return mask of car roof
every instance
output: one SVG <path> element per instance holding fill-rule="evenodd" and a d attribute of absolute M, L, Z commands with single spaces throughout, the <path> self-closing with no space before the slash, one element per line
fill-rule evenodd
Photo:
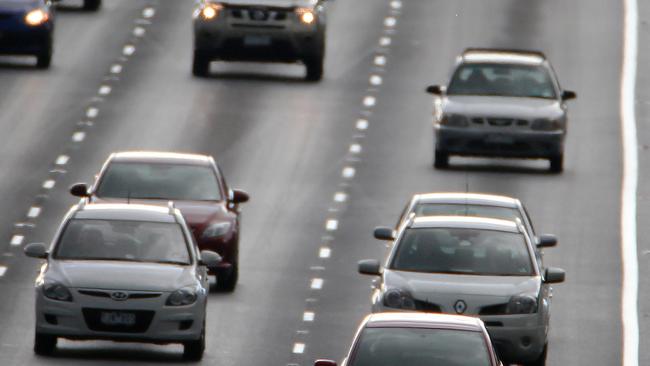
<path fill-rule="evenodd" d="M 492 230 L 516 233 L 520 232 L 518 224 L 513 221 L 489 218 L 481 217 L 459 216 L 422 216 L 420 217 L 415 217 L 409 225 L 410 228 L 460 228 Z"/>
<path fill-rule="evenodd" d="M 495 206 L 513 208 L 517 208 L 520 203 L 518 199 L 506 196 L 488 194 L 474 193 L 448 192 L 440 193 L 423 193 L 414 195 L 412 200 L 416 203 L 436 203 L 459 204 L 485 205 L 490 206 Z"/>
<path fill-rule="evenodd" d="M 176 217 L 170 213 L 169 207 L 137 204 L 108 204 L 99 203 L 93 204 L 78 205 L 74 217 L 78 219 L 116 220 L 129 221 L 143 221 L 167 223 L 176 223 Z"/>
<path fill-rule="evenodd" d="M 394 327 L 435 328 L 450 329 L 465 330 L 482 331 L 483 327 L 482 322 L 479 318 L 473 317 L 446 314 L 428 313 L 402 312 L 387 312 L 385 313 L 377 313 L 369 315 L 366 319 L 366 327 Z"/>
<path fill-rule="evenodd" d="M 211 157 L 206 155 L 185 153 L 148 151 L 126 151 L 113 153 L 109 159 L 113 162 L 132 162 L 155 163 L 165 163 L 199 165 L 209 165 L 211 161 Z"/>
<path fill-rule="evenodd" d="M 484 48 L 467 48 L 460 57 L 462 62 L 467 63 L 482 63 L 486 62 L 495 63 L 516 64 L 539 65 L 543 64 L 546 60 L 545 56 L 542 52 L 529 50 L 496 49 Z"/>

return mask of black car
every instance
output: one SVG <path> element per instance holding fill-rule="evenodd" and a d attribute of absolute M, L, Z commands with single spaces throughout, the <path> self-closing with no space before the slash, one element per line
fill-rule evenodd
<path fill-rule="evenodd" d="M 576 97 L 575 92 L 562 90 L 552 67 L 543 53 L 535 51 L 528 51 L 493 49 L 467 49 L 459 58 L 447 88 L 435 85 L 427 88 L 427 92 L 436 95 L 434 124 L 435 136 L 434 166 L 439 169 L 448 166 L 449 155 L 549 159 L 551 172 L 563 171 L 564 144 L 567 128 L 567 107 L 565 102 Z"/>
<path fill-rule="evenodd" d="M 50 66 L 53 50 L 54 15 L 49 1 L 41 0 L 0 0 L 0 54 L 7 55 L 31 55 L 37 58 L 37 67 L 46 69 Z"/>

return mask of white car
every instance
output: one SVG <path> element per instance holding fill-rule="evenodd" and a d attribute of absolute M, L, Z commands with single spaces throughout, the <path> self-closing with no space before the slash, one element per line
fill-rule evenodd
<path fill-rule="evenodd" d="M 201 360 L 205 346 L 205 325 L 207 297 L 209 286 L 206 267 L 217 265 L 220 260 L 219 254 L 208 251 L 200 252 L 179 210 L 174 208 L 172 204 L 168 207 L 122 204 L 80 204 L 72 207 L 63 220 L 49 250 L 43 243 L 32 243 L 25 247 L 26 255 L 47 260 L 36 280 L 36 318 L 34 352 L 47 356 L 55 350 L 58 338 L 78 340 L 101 339 L 120 341 L 147 342 L 160 344 L 179 343 L 184 345 L 184 358 L 188 360 Z"/>

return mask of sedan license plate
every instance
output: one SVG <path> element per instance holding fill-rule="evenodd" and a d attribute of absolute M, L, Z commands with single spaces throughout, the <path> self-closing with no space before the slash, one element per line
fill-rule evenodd
<path fill-rule="evenodd" d="M 486 143 L 493 144 L 514 144 L 514 138 L 508 135 L 493 134 L 495 135 L 488 135 L 486 139 Z"/>
<path fill-rule="evenodd" d="M 101 323 L 105 325 L 112 326 L 134 326 L 136 322 L 136 317 L 134 313 L 122 312 L 109 312 L 105 311 L 101 313 Z"/>
<path fill-rule="evenodd" d="M 244 37 L 244 41 L 243 41 L 245 46 L 257 47 L 264 46 L 270 46 L 271 44 L 271 37 L 267 35 L 249 35 Z"/>

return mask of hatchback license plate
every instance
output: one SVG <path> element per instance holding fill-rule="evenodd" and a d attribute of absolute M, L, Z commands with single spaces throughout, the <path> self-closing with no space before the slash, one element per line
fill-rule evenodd
<path fill-rule="evenodd" d="M 247 46 L 267 46 L 271 45 L 271 37 L 267 35 L 249 35 L 244 37 L 244 45 Z"/>
<path fill-rule="evenodd" d="M 101 323 L 105 325 L 114 326 L 134 326 L 136 322 L 136 317 L 134 313 L 122 312 L 101 312 Z"/>

